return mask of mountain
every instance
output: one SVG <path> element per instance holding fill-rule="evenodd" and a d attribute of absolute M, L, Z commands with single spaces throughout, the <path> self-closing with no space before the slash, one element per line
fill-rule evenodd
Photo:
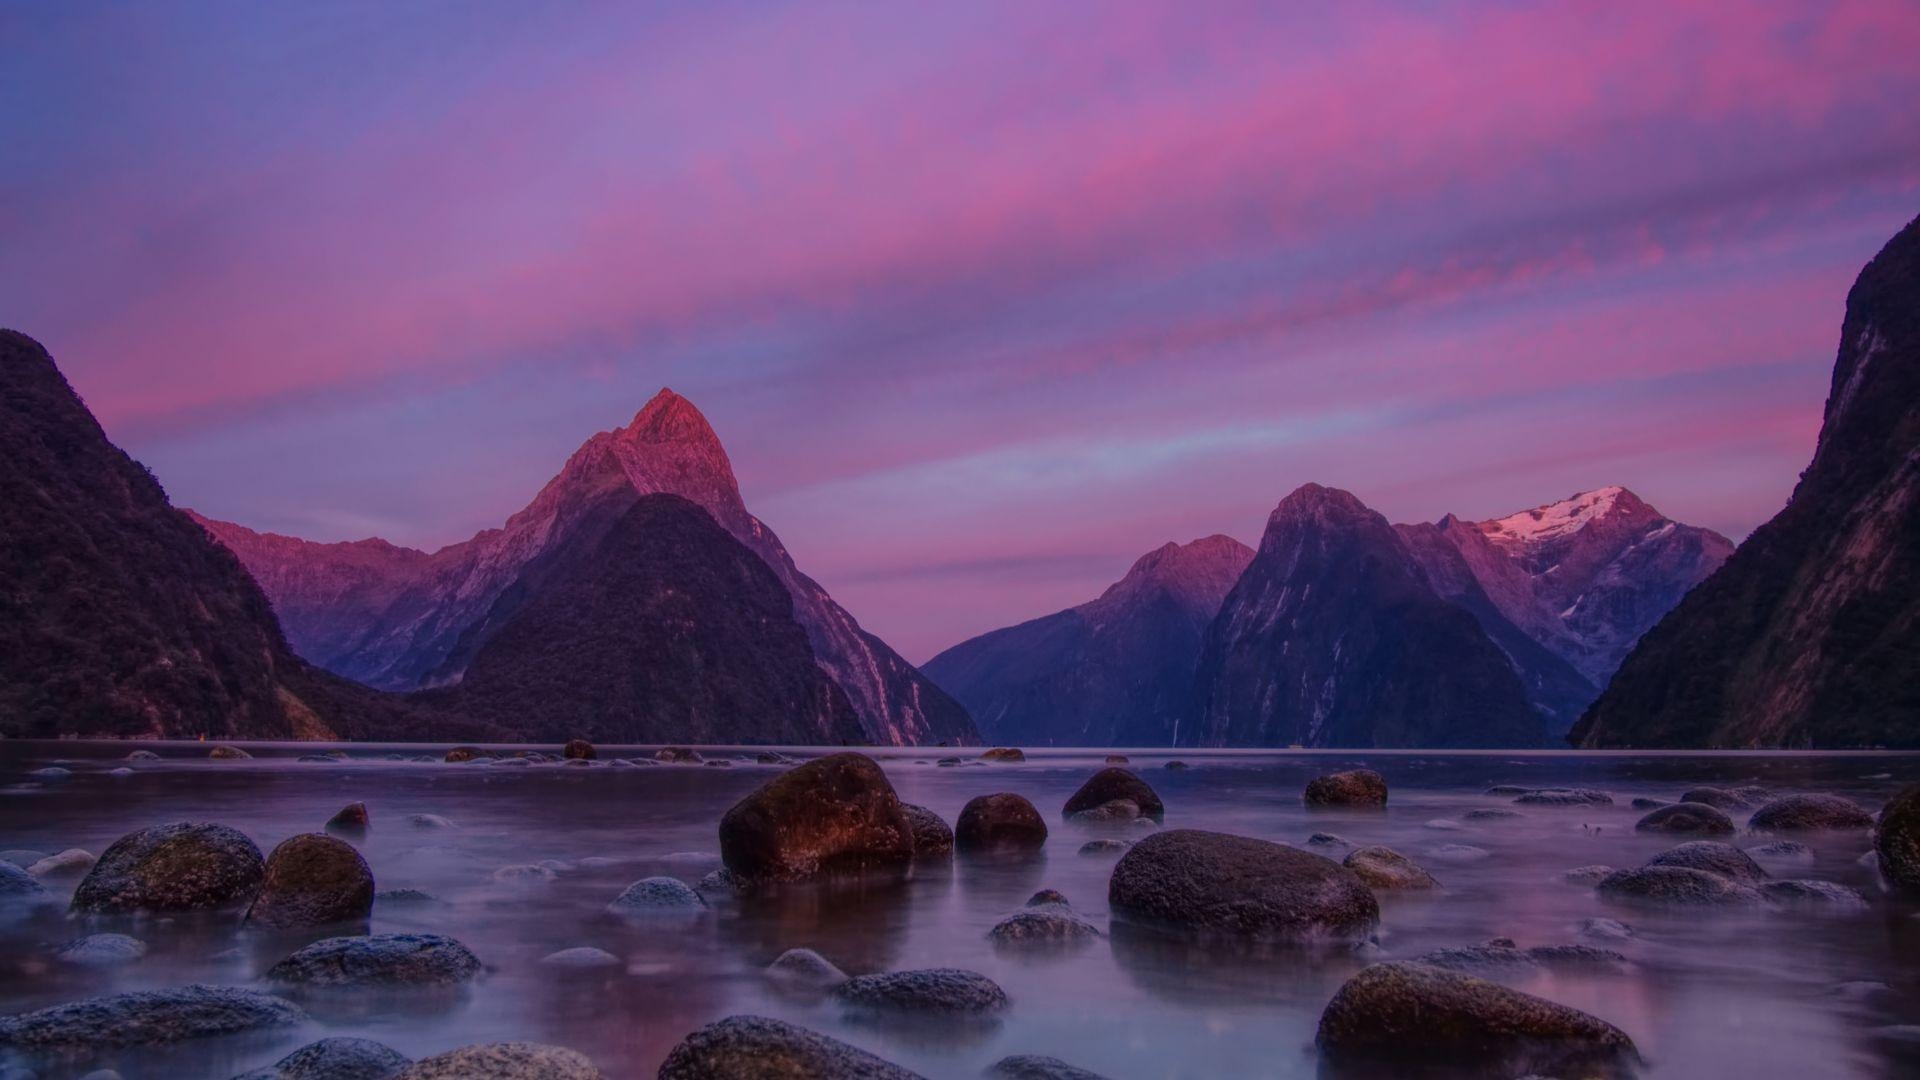
<path fill-rule="evenodd" d="M 1271 515 L 1259 549 L 1209 627 L 1196 677 L 1197 743 L 1212 746 L 1404 747 L 1538 746 L 1546 731 L 1511 663 L 1470 612 L 1440 597 L 1399 531 L 1349 493 L 1308 484 L 1286 497 Z"/>
<path fill-rule="evenodd" d="M 1572 731 L 1570 739 L 1585 747 L 1785 747 L 1920 746 L 1920 218 L 1903 228 L 1864 269 L 1849 292 L 1831 384 L 1815 454 L 1783 510 L 1752 533 L 1727 562 L 1641 639 L 1609 686 Z"/>
<path fill-rule="evenodd" d="M 793 599 L 793 619 L 805 630 L 816 664 L 843 689 L 871 742 L 894 745 L 978 741 L 966 710 L 860 625 L 795 564 L 774 533 L 746 510 L 726 452 L 705 417 L 685 398 L 663 389 L 623 428 L 596 434 L 585 442 L 527 506 L 496 529 L 428 554 L 365 540 L 356 544 L 321 544 L 259 534 L 220 522 L 206 522 L 213 535 L 227 539 L 287 620 L 296 650 L 333 671 L 382 689 L 403 690 L 455 685 L 511 608 L 496 606 L 531 568 L 568 541 L 610 495 L 674 494 L 699 506 L 732 537 L 764 561 Z"/>
<path fill-rule="evenodd" d="M 861 741 L 865 733 L 843 689 L 816 664 L 806 630 L 794 620 L 794 598 L 767 564 L 692 502 L 671 494 L 608 498 L 496 603 L 497 626 L 472 655 L 457 686 L 423 694 L 457 712 L 513 726 L 527 738 L 557 740 L 580 736 L 612 743 L 657 742 L 841 743 Z"/>
<path fill-rule="evenodd" d="M 939 654 L 923 666 L 924 672 L 969 709 L 988 741 L 1029 745 L 1092 746 L 1171 746 L 1182 717 L 1190 722 L 1193 679 L 1206 632 L 1223 600 L 1253 557 L 1252 550 L 1230 537 L 1214 535 L 1183 545 L 1168 543 L 1139 558 L 1122 578 L 1089 603 L 970 639 Z"/>
<path fill-rule="evenodd" d="M 315 669 L 290 651 L 266 597 L 237 560 L 169 501 L 162 487 L 144 467 L 113 445 L 40 344 L 17 332 L 0 331 L 0 734 L 21 737 L 57 736 L 326 738 L 341 737 L 484 737 L 491 729 L 428 713 Z"/>

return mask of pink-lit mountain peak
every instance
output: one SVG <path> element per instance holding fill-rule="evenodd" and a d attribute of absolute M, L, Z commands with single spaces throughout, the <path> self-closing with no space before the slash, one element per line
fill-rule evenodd
<path fill-rule="evenodd" d="M 1640 525 L 1664 520 L 1663 515 L 1632 492 L 1621 486 L 1608 486 L 1578 493 L 1561 500 L 1493 520 L 1477 523 L 1476 527 L 1497 544 L 1518 546 L 1532 546 L 1564 539 L 1598 523 Z"/>
<path fill-rule="evenodd" d="M 1170 541 L 1138 558 L 1125 575 L 1095 600 L 1081 607 L 1083 613 L 1096 617 L 1107 610 L 1121 608 L 1156 590 L 1210 617 L 1252 558 L 1254 550 L 1232 537 L 1216 534 L 1183 544 Z"/>

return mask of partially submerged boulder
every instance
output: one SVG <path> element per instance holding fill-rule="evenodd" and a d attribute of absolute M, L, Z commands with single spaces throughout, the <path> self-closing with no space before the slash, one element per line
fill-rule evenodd
<path fill-rule="evenodd" d="M 987 932 L 988 939 L 998 947 L 1064 946 L 1088 943 L 1100 936 L 1099 930 L 1089 921 L 1073 912 L 1064 905 L 1048 905 L 1026 909 L 1003 918 Z"/>
<path fill-rule="evenodd" d="M 209 758 L 215 760 L 240 760 L 251 759 L 252 755 L 244 749 L 228 745 L 217 745 L 209 753 Z"/>
<path fill-rule="evenodd" d="M 1907 787 L 1897 794 L 1882 811 L 1875 840 L 1875 849 L 1879 869 L 1889 883 L 1905 891 L 1920 892 L 1920 783 Z"/>
<path fill-rule="evenodd" d="M 248 923 L 276 929 L 316 927 L 366 920 L 371 915 L 375 894 L 375 882 L 367 862 L 350 844 L 325 834 L 313 833 L 294 836 L 278 845 L 267 859 L 262 889 L 245 916 Z"/>
<path fill-rule="evenodd" d="M 1599 882 L 1595 889 L 1604 898 L 1621 902 L 1678 907 L 1712 907 L 1747 905 L 1762 902 L 1761 894 L 1751 887 L 1711 872 L 1683 866 L 1646 866 L 1640 868 L 1617 870 Z"/>
<path fill-rule="evenodd" d="M 302 1047 L 270 1066 L 245 1073 L 233 1080 L 389 1080 L 411 1064 L 410 1059 L 382 1043 L 360 1038 L 334 1037 L 319 1040 Z"/>
<path fill-rule="evenodd" d="M 1686 867 L 1713 873 L 1737 882 L 1752 884 L 1766 880 L 1769 874 L 1745 852 L 1729 844 L 1712 841 L 1691 841 L 1653 856 L 1645 865 Z"/>
<path fill-rule="evenodd" d="M 1116 919 L 1203 938 L 1266 941 L 1354 940 L 1367 937 L 1377 925 L 1380 909 L 1371 891 L 1353 871 L 1321 856 L 1266 841 L 1199 830 L 1181 829 L 1158 833 L 1141 840 L 1116 863 L 1109 884 L 1109 902 Z"/>
<path fill-rule="evenodd" d="M 158 990 L 136 991 L 86 999 L 0 1019 L 0 1046 L 46 1048 L 144 1045 L 293 1025 L 308 1019 L 299 1007 L 279 997 L 246 988 L 201 985 L 191 985 Z"/>
<path fill-rule="evenodd" d="M 1025 755 L 1023 751 L 1017 748 L 1000 747 L 987 749 L 980 756 L 980 760 L 991 762 L 1001 762 L 1005 763 L 1025 761 Z"/>
<path fill-rule="evenodd" d="M 1063 817 L 1072 818 L 1075 814 L 1097 808 L 1111 801 L 1124 800 L 1133 803 L 1138 809 L 1138 816 L 1145 816 L 1158 821 L 1164 821 L 1164 806 L 1157 792 L 1140 777 L 1129 769 L 1110 765 L 1094 774 L 1063 805 Z"/>
<path fill-rule="evenodd" d="M 660 762 L 678 764 L 690 764 L 703 762 L 705 758 L 697 751 L 687 747 L 671 746 L 666 746 L 655 752 L 654 759 Z"/>
<path fill-rule="evenodd" d="M 845 982 L 848 977 L 840 968 L 812 949 L 796 948 L 784 952 L 765 968 L 766 977 L 776 985 L 788 989 L 822 993 Z"/>
<path fill-rule="evenodd" d="M 370 825 L 370 815 L 365 802 L 354 802 L 346 805 L 324 824 L 325 831 L 356 837 L 364 836 Z"/>
<path fill-rule="evenodd" d="M 563 746 L 562 757 L 568 760 L 593 760 L 597 758 L 597 750 L 592 743 L 584 739 L 575 738 L 569 741 Z"/>
<path fill-rule="evenodd" d="M 344 987 L 378 985 L 422 986 L 455 984 L 468 981 L 480 973 L 483 966 L 468 948 L 453 938 L 432 934 L 382 934 L 376 935 L 328 938 L 308 945 L 274 965 L 266 975 L 270 981 L 314 987 Z"/>
<path fill-rule="evenodd" d="M 420 1060 L 395 1075 L 392 1080 L 603 1080 L 603 1075 L 589 1059 L 575 1051 L 560 1047 L 523 1042 L 502 1042 L 465 1047 Z"/>
<path fill-rule="evenodd" d="M 1683 802 L 1656 809 L 1642 818 L 1635 825 L 1636 831 L 1716 835 L 1729 835 L 1736 831 L 1735 823 L 1723 812 L 1710 804 Z"/>
<path fill-rule="evenodd" d="M 1737 790 L 1710 786 L 1692 788 L 1680 795 L 1679 802 L 1704 804 L 1723 811 L 1748 810 L 1753 805 L 1744 793 Z"/>
<path fill-rule="evenodd" d="M 1772 832 L 1840 830 L 1858 830 L 1871 828 L 1874 823 L 1872 815 L 1851 801 L 1836 796 L 1820 794 L 1804 794 L 1781 797 L 1768 802 L 1753 814 L 1748 823 L 1750 830 Z"/>
<path fill-rule="evenodd" d="M 64 944 L 55 951 L 55 957 L 62 962 L 84 967 L 105 968 L 115 967 L 134 962 L 144 957 L 148 951 L 147 943 L 128 935 L 113 933 L 101 933 L 87 936 Z"/>
<path fill-rule="evenodd" d="M 1316 1041 L 1321 1052 L 1333 1067 L 1372 1070 L 1448 1065 L 1494 1075 L 1517 1076 L 1524 1074 L 1626 1076 L 1640 1061 L 1631 1039 L 1616 1027 L 1586 1013 L 1470 975 L 1417 963 L 1399 962 L 1370 965 L 1347 981 L 1328 1003 L 1320 1019 Z"/>
<path fill-rule="evenodd" d="M 707 912 L 708 906 L 698 891 L 676 878 L 665 876 L 657 876 L 635 881 L 607 906 L 610 913 L 631 919 L 698 916 Z"/>
<path fill-rule="evenodd" d="M 864 754 L 842 753 L 810 761 L 776 777 L 730 809 L 720 822 L 720 847 L 725 866 L 741 881 L 749 883 L 792 881 L 832 875 L 904 871 L 914 856 L 914 835 L 907 813 L 878 764 Z"/>
<path fill-rule="evenodd" d="M 834 989 L 834 998 L 851 1012 L 865 1014 L 899 1014 L 986 1017 L 998 1012 L 1007 1005 L 1007 994 L 992 980 L 978 972 L 949 968 L 935 968 L 864 975 L 851 978 Z"/>
<path fill-rule="evenodd" d="M 1307 806 L 1361 806 L 1372 807 L 1385 806 L 1388 799 L 1388 786 L 1383 776 L 1374 770 L 1360 769 L 1339 772 L 1318 777 L 1308 783 L 1303 792 L 1303 800 Z"/>
<path fill-rule="evenodd" d="M 950 856 L 954 847 L 954 834 L 952 828 L 936 813 L 926 807 L 903 803 L 902 807 L 906 815 L 913 837 L 915 859 L 937 859 Z"/>
<path fill-rule="evenodd" d="M 1614 801 L 1609 793 L 1589 789 L 1537 789 L 1525 791 L 1514 798 L 1515 804 L 1545 806 L 1593 806 L 1612 805 Z"/>
<path fill-rule="evenodd" d="M 1420 890 L 1436 888 L 1439 884 L 1428 872 L 1400 853 L 1384 846 L 1371 846 L 1350 851 L 1342 865 L 1351 870 L 1370 888 L 1394 890 Z"/>
<path fill-rule="evenodd" d="M 1102 1075 L 1070 1064 L 1058 1058 L 1041 1055 L 1013 1055 L 1001 1059 L 987 1069 L 987 1075 L 998 1080 L 1107 1080 Z"/>
<path fill-rule="evenodd" d="M 1833 911 L 1851 911 L 1864 910 L 1869 906 L 1866 897 L 1857 889 L 1835 882 L 1813 879 L 1770 880 L 1760 886 L 1763 896 L 1776 903 L 1793 907 L 1822 908 Z"/>
<path fill-rule="evenodd" d="M 256 896 L 264 875 L 264 860 L 253 842 L 237 830 L 219 824 L 175 823 L 144 828 L 120 838 L 103 853 L 73 894 L 72 911 L 85 914 L 159 913 L 217 909 L 244 904 Z"/>
<path fill-rule="evenodd" d="M 691 1033 L 672 1049 L 658 1071 L 658 1080 L 798 1080 L 816 1077 L 838 1080 L 922 1080 L 915 1074 L 851 1045 L 794 1024 L 758 1016 L 736 1015 L 711 1023 Z"/>
<path fill-rule="evenodd" d="M 1044 847 L 1048 832 L 1045 821 L 1030 801 L 1016 793 L 1003 792 L 973 798 L 963 808 L 955 824 L 955 847 L 964 854 L 999 855 L 1027 854 Z"/>

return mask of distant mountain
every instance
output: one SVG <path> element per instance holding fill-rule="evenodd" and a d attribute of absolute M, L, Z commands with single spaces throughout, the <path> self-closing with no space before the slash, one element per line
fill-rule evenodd
<path fill-rule="evenodd" d="M 340 737 L 481 737 L 499 732 L 435 715 L 315 669 L 290 651 L 265 596 L 234 557 L 173 506 L 152 474 L 112 444 L 40 343 L 13 331 L 0 331 L 0 734 L 18 737 L 56 736 L 329 738 Z"/>
<path fill-rule="evenodd" d="M 704 509 L 677 495 L 612 496 L 584 518 L 495 603 L 495 625 L 466 664 L 459 684 L 423 696 L 457 712 L 513 726 L 529 738 L 555 740 L 578 737 L 617 743 L 650 742 L 847 743 L 864 739 L 863 727 L 841 687 L 816 664 L 805 629 L 795 621 L 792 595 L 762 559 L 720 527 Z"/>
<path fill-rule="evenodd" d="M 1411 747 L 1537 746 L 1547 730 L 1507 656 L 1468 611 L 1438 595 L 1405 539 L 1383 517 L 1346 492 L 1309 484 L 1288 495 L 1273 512 L 1253 561 L 1227 596 L 1208 631 L 1196 678 L 1199 744 L 1217 746 Z"/>
<path fill-rule="evenodd" d="M 1848 296 L 1831 387 L 1815 454 L 1783 511 L 1753 532 L 1726 563 L 1644 636 L 1570 737 L 1586 747 L 1783 747 L 1920 746 L 1920 223 L 1920 218 L 1903 228 L 1862 271 Z"/>
<path fill-rule="evenodd" d="M 922 670 L 969 709 L 989 742 L 1031 745 L 1086 746 L 1170 746 L 1182 718 L 1191 726 L 1194 676 L 1206 630 L 1254 553 L 1233 538 L 1215 535 L 1183 545 L 1168 543 L 1138 559 L 1124 577 L 1091 602 L 968 640 L 933 657 Z"/>
<path fill-rule="evenodd" d="M 725 451 L 705 418 L 685 398 L 663 389 L 624 428 L 596 434 L 580 447 L 531 503 L 498 528 L 427 555 L 369 540 L 354 544 L 322 544 L 261 535 L 218 521 L 205 524 L 214 535 L 229 542 L 284 615 L 296 650 L 338 673 L 389 690 L 456 685 L 517 600 L 507 591 L 528 584 L 527 571 L 562 546 L 610 495 L 676 494 L 705 510 L 725 531 L 763 560 L 793 598 L 793 619 L 805 630 L 817 665 L 846 693 L 869 741 L 888 745 L 977 741 L 978 735 L 965 709 L 859 624 L 796 566 L 774 533 L 746 510 Z"/>

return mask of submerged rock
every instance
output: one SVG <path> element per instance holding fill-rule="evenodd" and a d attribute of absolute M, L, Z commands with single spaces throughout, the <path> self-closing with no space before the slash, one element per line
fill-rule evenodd
<path fill-rule="evenodd" d="M 1735 824 L 1724 812 L 1708 804 L 1684 802 L 1657 809 L 1640 819 L 1635 826 L 1636 831 L 1717 835 L 1729 835 L 1735 831 Z"/>
<path fill-rule="evenodd" d="M 1003 792 L 974 798 L 963 808 L 955 824 L 955 846 L 962 853 L 992 855 L 1024 854 L 1036 851 L 1044 846 L 1048 833 L 1046 823 L 1031 802 L 1018 794 Z"/>
<path fill-rule="evenodd" d="M 1449 1065 L 1508 1076 L 1525 1074 L 1625 1076 L 1639 1063 L 1634 1043 L 1619 1029 L 1586 1013 L 1469 975 L 1419 963 L 1377 963 L 1362 970 L 1344 984 L 1322 1012 L 1316 1039 L 1320 1051 L 1335 1068 L 1425 1067 Z"/>
<path fill-rule="evenodd" d="M 1188 770 L 1191 766 L 1187 763 L 1181 760 L 1175 759 L 1165 763 L 1164 768 L 1171 771 L 1183 771 Z"/>
<path fill-rule="evenodd" d="M 1356 873 L 1369 888 L 1395 890 L 1419 890 L 1436 888 L 1439 884 L 1430 874 L 1406 857 L 1388 847 L 1372 846 L 1354 850 L 1347 855 L 1342 865 Z"/>
<path fill-rule="evenodd" d="M 1570 883 L 1577 884 L 1594 885 L 1616 871 L 1614 867 L 1603 865 L 1596 864 L 1574 868 L 1563 873 L 1563 879 Z"/>
<path fill-rule="evenodd" d="M 92 854 L 82 849 L 70 848 L 36 861 L 26 869 L 37 879 L 45 881 L 65 881 L 84 877 L 97 860 Z"/>
<path fill-rule="evenodd" d="M 137 749 L 127 754 L 125 760 L 130 761 L 149 761 L 160 760 L 160 755 L 152 751 L 143 749 Z"/>
<path fill-rule="evenodd" d="M 610 913 L 627 918 L 648 918 L 697 916 L 709 910 L 706 902 L 696 890 L 674 877 L 657 876 L 637 881 L 629 885 L 607 908 Z"/>
<path fill-rule="evenodd" d="M 1648 860 L 1645 866 L 1669 866 L 1686 867 L 1716 874 L 1734 881 L 1751 884 L 1766 880 L 1769 875 L 1745 852 L 1729 844 L 1712 841 L 1692 841 L 1660 853 Z"/>
<path fill-rule="evenodd" d="M 1002 1080 L 1107 1080 L 1102 1075 L 1072 1065 L 1054 1057 L 1039 1055 L 1016 1055 L 1003 1058 L 987 1069 L 987 1075 Z"/>
<path fill-rule="evenodd" d="M 1141 840 L 1117 862 L 1109 883 L 1109 905 L 1117 918 L 1173 931 L 1205 937 L 1275 941 L 1365 938 L 1378 923 L 1379 909 L 1373 894 L 1354 872 L 1320 856 L 1267 841 L 1199 830 L 1181 829 L 1159 833 Z"/>
<path fill-rule="evenodd" d="M 370 826 L 370 816 L 366 804 L 362 802 L 354 802 L 346 805 L 326 822 L 324 826 L 326 831 L 358 837 L 364 835 Z"/>
<path fill-rule="evenodd" d="M 1872 828 L 1873 816 L 1851 801 L 1836 796 L 1817 794 L 1787 796 L 1768 802 L 1753 814 L 1748 824 L 1754 831 L 1776 831 L 1854 830 Z"/>
<path fill-rule="evenodd" d="M 563 758 L 570 760 L 593 760 L 597 758 L 597 751 L 593 744 L 583 739 L 572 739 L 565 744 L 562 751 Z"/>
<path fill-rule="evenodd" d="M 1115 854 L 1123 852 L 1132 846 L 1132 842 L 1118 839 L 1096 839 L 1085 842 L 1079 850 L 1079 854 L 1086 856 L 1093 856 Z"/>
<path fill-rule="evenodd" d="M 1864 910 L 1869 906 L 1866 897 L 1857 890 L 1845 885 L 1829 881 L 1809 879 L 1767 881 L 1760 888 L 1769 900 L 1791 906 L 1822 907 L 1834 910 Z"/>
<path fill-rule="evenodd" d="M 931 1014 L 980 1017 L 994 1014 L 1005 1007 L 1008 999 L 1004 991 L 985 975 L 963 969 L 937 968 L 855 976 L 834 989 L 834 998 L 853 1013 L 888 1013 Z"/>
<path fill-rule="evenodd" d="M 410 1059 L 382 1043 L 360 1038 L 334 1037 L 320 1040 L 302 1047 L 270 1066 L 243 1074 L 233 1080 L 389 1080 L 411 1064 Z"/>
<path fill-rule="evenodd" d="M 769 980 L 783 987 L 812 992 L 824 992 L 845 982 L 848 977 L 841 969 L 813 950 L 804 948 L 787 949 L 764 970 Z"/>
<path fill-rule="evenodd" d="M 1137 809 L 1136 816 L 1145 816 L 1158 821 L 1164 821 L 1164 805 L 1159 795 L 1149 784 L 1131 770 L 1114 765 L 1100 770 L 1082 784 L 1063 806 L 1062 816 L 1069 819 L 1084 811 L 1090 811 L 1117 800 L 1131 802 Z"/>
<path fill-rule="evenodd" d="M 466 982 L 481 972 L 482 964 L 467 947 L 453 938 L 432 934 L 384 934 L 324 939 L 300 949 L 271 968 L 266 977 L 272 981 L 320 987 L 384 985 L 439 985 Z"/>
<path fill-rule="evenodd" d="M 1308 846 L 1338 849 L 1346 849 L 1354 846 L 1351 842 L 1335 834 L 1323 832 L 1316 832 L 1309 836 L 1306 842 Z"/>
<path fill-rule="evenodd" d="M 686 747 L 668 746 L 655 752 L 654 759 L 659 762 L 677 764 L 699 763 L 704 761 L 703 756 L 697 751 Z"/>
<path fill-rule="evenodd" d="M 422 829 L 447 829 L 456 827 L 452 821 L 440 815 L 427 813 L 409 814 L 406 820 L 411 827 Z"/>
<path fill-rule="evenodd" d="M 1745 795 L 1735 790 L 1709 786 L 1704 786 L 1691 789 L 1681 794 L 1678 802 L 1703 804 L 1725 811 L 1742 810 L 1750 808 L 1752 804 Z"/>
<path fill-rule="evenodd" d="M 293 1003 L 269 994 L 243 988 L 203 985 L 192 985 L 159 990 L 137 991 L 86 999 L 0 1019 L 0 1045 L 48 1048 L 153 1044 L 290 1025 L 307 1020 L 306 1014 Z"/>
<path fill-rule="evenodd" d="M 7 849 L 0 852 L 0 864 L 9 864 L 24 870 L 37 862 L 48 857 L 49 853 L 42 851 L 27 849 Z"/>
<path fill-rule="evenodd" d="M 1463 820 L 1477 822 L 1520 818 L 1524 816 L 1518 812 L 1503 808 L 1478 808 L 1468 811 L 1462 815 Z"/>
<path fill-rule="evenodd" d="M 1629 804 L 1632 809 L 1644 811 L 1655 810 L 1673 805 L 1671 801 L 1644 797 L 1634 797 Z"/>
<path fill-rule="evenodd" d="M 690 1034 L 672 1049 L 658 1071 L 658 1080 L 798 1080 L 817 1077 L 838 1080 L 922 1080 L 915 1074 L 851 1045 L 794 1024 L 758 1016 L 736 1015 L 711 1023 Z"/>
<path fill-rule="evenodd" d="M 1078 823 L 1089 824 L 1128 823 L 1142 819 L 1142 812 L 1138 804 L 1129 799 L 1113 799 L 1089 809 L 1079 810 L 1068 815 L 1068 819 Z"/>
<path fill-rule="evenodd" d="M 415 888 L 398 888 L 378 891 L 375 896 L 376 905 L 397 907 L 435 905 L 442 902 L 431 893 Z"/>
<path fill-rule="evenodd" d="M 463 763 L 482 758 L 490 758 L 496 756 L 493 752 L 476 747 L 466 746 L 459 746 L 448 751 L 444 757 L 444 761 L 451 763 Z"/>
<path fill-rule="evenodd" d="M 585 1055 L 566 1048 L 523 1042 L 503 1042 L 465 1047 L 420 1060 L 395 1075 L 392 1080 L 603 1080 L 603 1075 Z"/>
<path fill-rule="evenodd" d="M 1806 845 L 1795 841 L 1781 840 L 1755 846 L 1746 850 L 1752 858 L 1776 861 L 1812 862 L 1815 857 L 1813 850 Z"/>
<path fill-rule="evenodd" d="M 1514 799 L 1515 803 L 1525 805 L 1556 806 L 1591 806 L 1612 805 L 1614 800 L 1608 793 L 1589 789 L 1536 789 L 1523 792 Z"/>
<path fill-rule="evenodd" d="M 954 847 L 954 832 L 937 813 L 925 807 L 903 803 L 902 807 L 905 813 L 913 836 L 914 856 L 919 859 L 940 858 L 951 855 Z"/>
<path fill-rule="evenodd" d="M 807 762 L 776 777 L 730 809 L 720 823 L 720 847 L 725 865 L 744 883 L 791 881 L 838 874 L 903 873 L 914 855 L 914 835 L 905 809 L 876 761 L 857 753 L 841 753 Z"/>
<path fill-rule="evenodd" d="M 1630 940 L 1634 935 L 1632 929 L 1626 924 L 1610 918 L 1589 918 L 1581 920 L 1577 928 L 1580 936 L 1595 940 L 1616 941 Z"/>
<path fill-rule="evenodd" d="M 1025 909 L 1004 918 L 987 932 L 987 938 L 997 946 L 1056 945 L 1085 943 L 1100 937 L 1100 932 L 1092 923 L 1067 909 L 1064 904 Z"/>
<path fill-rule="evenodd" d="M 1057 890 L 1049 888 L 1044 888 L 1033 893 L 1027 900 L 1024 906 L 1031 908 L 1056 905 L 1062 907 L 1070 906 L 1066 896 Z"/>
<path fill-rule="evenodd" d="M 1388 786 L 1383 776 L 1374 770 L 1360 769 L 1324 775 L 1309 781 L 1303 792 L 1303 802 L 1309 806 L 1386 806 L 1388 799 Z"/>
<path fill-rule="evenodd" d="M 1597 890 L 1601 896 L 1612 900 L 1682 907 L 1701 907 L 1746 905 L 1762 902 L 1761 894 L 1751 887 L 1707 871 L 1681 866 L 1647 866 L 1616 871 L 1598 883 Z"/>
<path fill-rule="evenodd" d="M 0 903 L 35 903 L 51 899 L 47 889 L 26 870 L 13 863 L 0 861 Z"/>
<path fill-rule="evenodd" d="M 602 949 L 584 946 L 564 949 L 546 955 L 540 962 L 543 966 L 562 969 L 583 970 L 614 968 L 622 966 L 620 958 Z"/>
<path fill-rule="evenodd" d="M 251 759 L 252 755 L 247 751 L 237 747 L 226 745 L 214 746 L 208 755 L 211 760 L 236 760 Z"/>
<path fill-rule="evenodd" d="M 262 889 L 246 915 L 246 922 L 278 929 L 314 927 L 364 920 L 370 916 L 375 898 L 375 880 L 364 858 L 350 845 L 331 836 L 315 833 L 295 836 L 277 845 L 267 860 Z"/>
<path fill-rule="evenodd" d="M 556 880 L 557 872 L 551 867 L 544 864 L 514 864 L 496 869 L 492 875 L 493 880 L 504 885 L 531 886 L 543 884 Z"/>
<path fill-rule="evenodd" d="M 114 967 L 134 962 L 144 957 L 149 950 L 145 942 L 127 935 L 114 933 L 102 933 L 87 936 L 67 943 L 56 950 L 54 955 L 60 962 L 88 967 Z"/>
<path fill-rule="evenodd" d="M 120 838 L 104 852 L 75 891 L 71 909 L 78 913 L 176 912 L 215 909 L 246 903 L 257 893 L 264 875 L 264 862 L 258 848 L 240 831 L 218 824 L 177 823 L 144 828 Z"/>
<path fill-rule="evenodd" d="M 1882 811 L 1874 848 L 1879 869 L 1889 883 L 1905 891 L 1920 892 L 1920 783 L 1907 787 L 1897 794 Z"/>
<path fill-rule="evenodd" d="M 980 760 L 992 762 L 1025 762 L 1025 753 L 1017 748 L 1003 748 L 989 748 L 979 755 Z"/>

